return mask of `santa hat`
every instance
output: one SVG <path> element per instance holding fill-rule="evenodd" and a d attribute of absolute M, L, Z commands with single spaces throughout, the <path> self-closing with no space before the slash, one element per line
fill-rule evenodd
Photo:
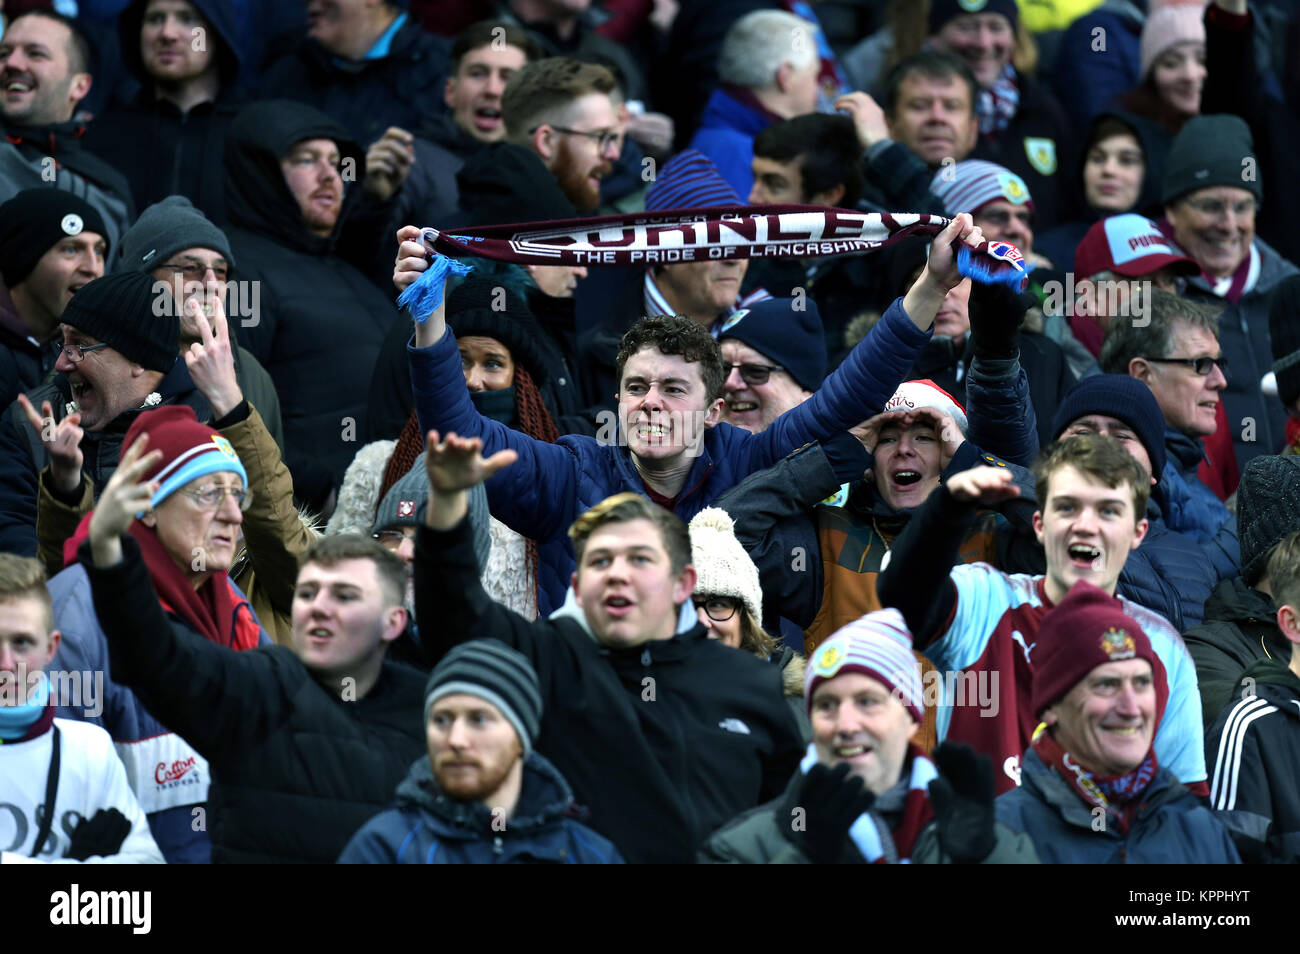
<path fill-rule="evenodd" d="M 161 485 L 149 503 L 155 507 L 177 490 L 199 477 L 218 472 L 231 472 L 238 475 L 247 489 L 248 479 L 244 468 L 230 442 L 213 428 L 198 421 L 194 410 L 186 405 L 170 405 L 139 414 L 127 432 L 121 446 L 123 456 L 143 432 L 149 435 L 148 453 L 160 449 L 164 458 L 143 474 L 142 481 L 157 481 Z"/>
<path fill-rule="evenodd" d="M 964 409 L 953 397 L 929 378 L 903 382 L 885 405 L 885 412 L 900 410 L 908 411 L 920 408 L 932 408 L 952 418 L 964 436 L 967 432 L 968 422 Z"/>

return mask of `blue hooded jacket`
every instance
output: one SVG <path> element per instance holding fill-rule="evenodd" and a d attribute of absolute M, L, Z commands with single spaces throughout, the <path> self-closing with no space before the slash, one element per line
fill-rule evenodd
<path fill-rule="evenodd" d="M 396 806 L 372 818 L 350 841 L 338 859 L 339 864 L 488 864 L 513 863 L 620 864 L 625 861 L 611 842 L 568 816 L 574 810 L 572 790 L 557 768 L 535 751 L 524 761 L 521 791 L 515 810 L 504 823 L 483 803 L 458 801 L 445 796 L 434 779 L 427 756 L 418 759 L 396 791 Z"/>

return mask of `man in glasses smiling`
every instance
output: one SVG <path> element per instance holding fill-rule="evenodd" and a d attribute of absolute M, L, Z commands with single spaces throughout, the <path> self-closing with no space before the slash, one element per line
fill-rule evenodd
<path fill-rule="evenodd" d="M 723 420 L 753 433 L 761 432 L 779 416 L 811 397 L 825 377 L 827 359 L 824 333 L 817 305 L 811 299 L 800 302 L 786 298 L 758 302 L 750 308 L 737 311 L 720 327 L 719 340 L 725 371 Z"/>
<path fill-rule="evenodd" d="M 1099 355 L 1103 372 L 1129 375 L 1148 384 L 1166 421 L 1165 443 L 1167 459 L 1161 479 L 1166 482 L 1169 505 L 1166 519 L 1171 528 L 1190 535 L 1203 543 L 1213 538 L 1229 515 L 1225 506 L 1196 474 L 1204 455 L 1202 439 L 1215 433 L 1221 392 L 1227 387 L 1227 364 L 1218 341 L 1219 316 L 1212 307 L 1182 300 L 1158 289 L 1151 290 L 1148 322 L 1139 327 L 1137 321 L 1113 321 L 1108 329 Z"/>

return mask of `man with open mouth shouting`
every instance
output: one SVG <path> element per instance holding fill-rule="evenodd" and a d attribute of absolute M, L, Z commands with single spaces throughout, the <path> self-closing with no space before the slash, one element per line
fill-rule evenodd
<path fill-rule="evenodd" d="M 994 505 L 1020 493 L 1005 468 L 979 467 L 954 476 L 930 497 L 895 541 L 893 558 L 877 581 L 881 603 L 901 610 L 918 646 L 940 671 L 993 678 L 999 698 L 995 710 L 946 700 L 938 715 L 938 738 L 965 741 L 994 756 L 999 792 L 1020 784 L 1020 756 L 1029 745 L 1042 708 L 1037 705 L 1037 666 L 1058 634 L 1044 626 L 1044 617 L 1081 580 L 1112 596 L 1130 552 L 1139 547 L 1149 528 L 1145 513 L 1151 478 L 1116 439 L 1088 434 L 1062 440 L 1044 451 L 1034 469 L 1039 510 L 1033 516 L 1034 532 L 1046 555 L 1046 575 L 1009 575 L 984 562 L 954 566 L 962 540 L 979 507 Z M 1124 598 L 1117 599 L 1122 611 L 1138 623 L 1163 667 L 1168 682 L 1168 704 L 1153 743 L 1160 762 L 1198 795 L 1207 792 L 1199 694 L 1194 664 L 1180 635 L 1165 618 Z"/>

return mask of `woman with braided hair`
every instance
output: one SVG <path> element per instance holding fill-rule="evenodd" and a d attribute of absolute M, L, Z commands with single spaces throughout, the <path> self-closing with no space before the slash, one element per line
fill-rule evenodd
<path fill-rule="evenodd" d="M 545 333 L 513 285 L 496 277 L 469 274 L 448 296 L 448 322 L 455 330 L 465 381 L 478 412 L 539 440 L 554 443 L 561 435 L 542 393 L 550 374 L 542 337 Z M 495 519 L 491 519 L 491 552 L 483 576 L 483 586 L 493 599 L 530 619 L 537 618 L 537 545 Z M 413 409 L 386 467 L 378 498 L 382 500 L 390 487 L 409 471 L 424 447 L 424 439 Z"/>

